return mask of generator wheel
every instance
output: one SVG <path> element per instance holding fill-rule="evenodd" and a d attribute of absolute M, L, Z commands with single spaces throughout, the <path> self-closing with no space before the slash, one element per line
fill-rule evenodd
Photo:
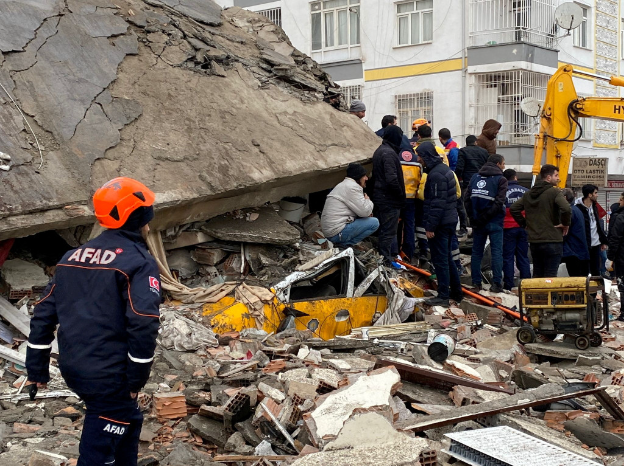
<path fill-rule="evenodd" d="M 521 344 L 527 344 L 532 343 L 536 341 L 536 334 L 533 328 L 529 326 L 523 326 L 518 330 L 517 335 L 517 341 Z"/>
<path fill-rule="evenodd" d="M 598 347 L 602 345 L 603 341 L 602 337 L 601 337 L 600 333 L 596 332 L 593 332 L 593 333 L 589 335 L 590 345 L 593 347 Z"/>
<path fill-rule="evenodd" d="M 586 350 L 590 345 L 590 340 L 587 336 L 581 335 L 580 335 L 576 337 L 575 342 L 575 346 L 580 350 Z"/>

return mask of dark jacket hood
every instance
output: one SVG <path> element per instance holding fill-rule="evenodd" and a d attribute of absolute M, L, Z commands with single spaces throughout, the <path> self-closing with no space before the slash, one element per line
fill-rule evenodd
<path fill-rule="evenodd" d="M 402 141 L 403 133 L 402 129 L 398 126 L 394 125 L 390 125 L 385 128 L 383 136 L 382 136 L 384 141 L 391 145 L 397 154 L 399 153 L 399 149 L 401 145 Z"/>
<path fill-rule="evenodd" d="M 495 164 L 491 162 L 486 162 L 486 163 L 479 171 L 479 175 L 487 177 L 487 176 L 491 176 L 502 175 L 502 170 Z"/>
<path fill-rule="evenodd" d="M 495 134 L 503 125 L 497 121 L 492 119 L 486 121 L 484 125 L 482 130 L 482 134 L 486 137 L 491 140 L 495 139 L 496 135 Z"/>
<path fill-rule="evenodd" d="M 534 199 L 536 199 L 544 193 L 545 191 L 554 187 L 552 184 L 547 182 L 543 180 L 538 180 L 535 184 L 530 190 L 529 192 L 529 196 Z"/>
<path fill-rule="evenodd" d="M 442 159 L 437 152 L 435 147 L 432 143 L 428 142 L 424 142 L 419 145 L 416 150 L 417 153 L 423 160 L 427 169 L 429 170 L 441 163 L 443 163 Z"/>

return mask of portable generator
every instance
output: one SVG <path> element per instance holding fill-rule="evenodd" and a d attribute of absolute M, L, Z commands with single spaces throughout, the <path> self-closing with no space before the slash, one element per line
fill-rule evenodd
<path fill-rule="evenodd" d="M 608 300 L 605 290 L 605 285 L 603 277 L 586 277 L 542 278 L 525 279 L 521 281 L 519 288 L 519 308 L 521 327 L 517 333 L 517 340 L 522 344 L 535 342 L 538 334 L 543 335 L 552 340 L 559 334 L 575 336 L 575 345 L 578 349 L 585 350 L 590 346 L 599 347 L 602 343 L 602 338 L 598 330 L 607 329 L 609 325 L 608 312 Z M 601 298 L 597 299 L 600 291 Z"/>

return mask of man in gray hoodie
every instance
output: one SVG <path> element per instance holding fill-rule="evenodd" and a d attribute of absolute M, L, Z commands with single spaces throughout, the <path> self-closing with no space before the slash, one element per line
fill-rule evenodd
<path fill-rule="evenodd" d="M 365 168 L 361 165 L 356 163 L 350 163 L 347 169 L 347 177 L 332 190 L 328 196 L 321 217 L 321 223 L 322 231 L 326 238 L 337 246 L 349 247 L 358 243 L 376 231 L 379 226 L 378 218 L 372 217 L 373 203 L 363 191 L 368 179 Z"/>

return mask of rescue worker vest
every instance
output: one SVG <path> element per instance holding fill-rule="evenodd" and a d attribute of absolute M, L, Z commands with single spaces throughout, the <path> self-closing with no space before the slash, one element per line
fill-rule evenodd
<path fill-rule="evenodd" d="M 502 175 L 498 175 L 485 177 L 475 173 L 470 182 L 471 194 L 471 200 L 474 220 L 480 218 L 484 213 L 488 211 L 495 200 L 498 193 L 499 181 Z M 505 206 L 503 205 L 492 221 L 502 224 L 505 216 Z"/>
<path fill-rule="evenodd" d="M 415 199 L 420 188 L 422 173 L 422 168 L 421 164 L 417 162 L 416 156 L 412 150 L 408 151 L 406 150 L 400 152 L 400 161 L 403 174 L 406 196 L 407 199 Z"/>

